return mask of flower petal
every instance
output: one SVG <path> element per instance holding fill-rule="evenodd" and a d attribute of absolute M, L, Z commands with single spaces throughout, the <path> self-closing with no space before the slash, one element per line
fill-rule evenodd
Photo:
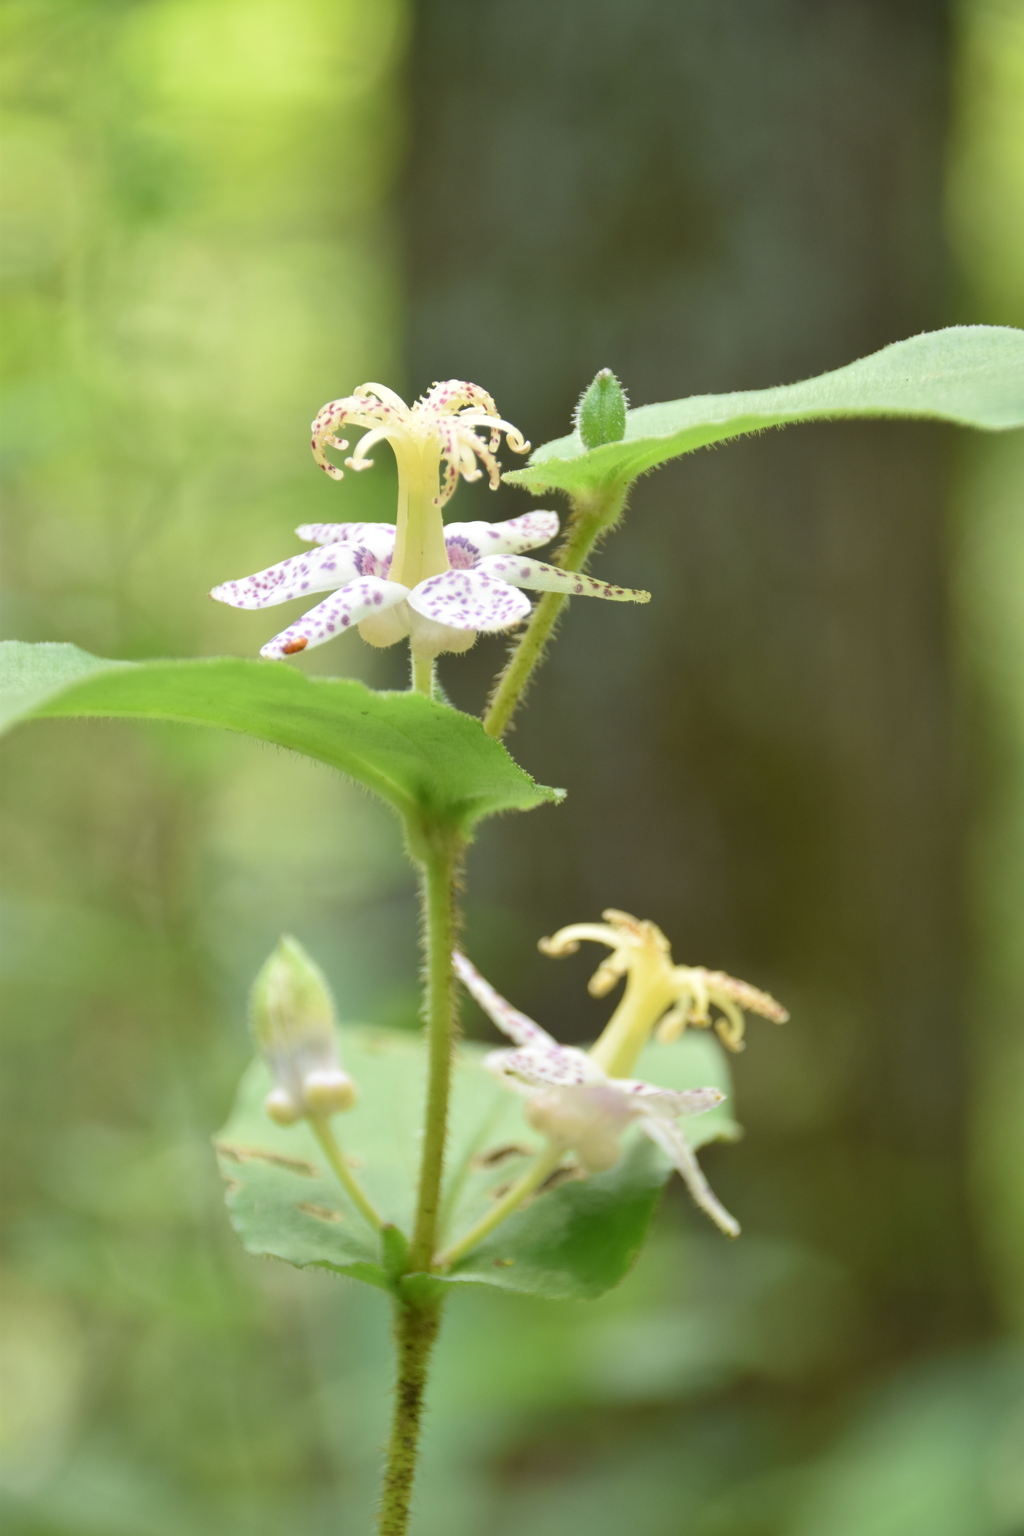
<path fill-rule="evenodd" d="M 529 1047 L 514 1051 L 503 1050 L 489 1053 L 483 1064 L 490 1071 L 503 1078 L 512 1078 L 532 1087 L 576 1087 L 597 1083 L 604 1084 L 609 1082 L 585 1053 L 571 1047 L 562 1046 L 552 1041 L 549 1046 Z"/>
<path fill-rule="evenodd" d="M 353 580 L 308 612 L 262 647 L 260 654 L 265 658 L 279 659 L 305 649 L 322 644 L 368 617 L 405 600 L 409 590 L 398 583 L 372 576 Z"/>
<path fill-rule="evenodd" d="M 312 593 L 332 590 L 345 585 L 360 574 L 358 559 L 360 548 L 334 544 L 301 553 L 249 577 L 223 583 L 212 590 L 211 597 L 240 609 L 259 609 Z"/>
<path fill-rule="evenodd" d="M 295 529 L 296 536 L 307 542 L 323 545 L 337 543 L 348 545 L 364 545 L 382 558 L 393 553 L 396 534 L 395 524 L 358 522 L 343 524 L 322 523 L 301 525 Z"/>
<path fill-rule="evenodd" d="M 650 593 L 641 590 L 627 589 L 602 582 L 581 573 L 569 572 L 525 556 L 498 556 L 486 556 L 479 563 L 476 570 L 515 586 L 532 590 L 563 592 L 569 595 L 587 595 L 614 601 L 650 602 Z"/>
<path fill-rule="evenodd" d="M 496 581 L 476 570 L 453 570 L 428 578 L 413 589 L 409 598 L 410 607 L 427 618 L 455 629 L 478 631 L 498 631 L 510 628 L 530 613 L 530 601 L 504 581 Z"/>
<path fill-rule="evenodd" d="M 551 511 L 534 511 L 497 524 L 481 521 L 448 524 L 445 529 L 445 540 L 453 568 L 471 568 L 483 556 L 520 552 L 542 546 L 555 537 L 560 529 L 558 513 Z"/>
<path fill-rule="evenodd" d="M 684 1180 L 694 1201 L 727 1236 L 738 1237 L 741 1227 L 714 1195 L 684 1134 L 672 1121 L 653 1117 L 645 1117 L 640 1122 L 640 1129 L 672 1159 L 674 1165 Z"/>
<path fill-rule="evenodd" d="M 675 1118 L 679 1116 L 705 1113 L 724 1101 L 725 1095 L 721 1090 L 712 1086 L 680 1091 L 667 1089 L 638 1080 L 622 1079 L 610 1079 L 614 1086 L 637 1102 L 638 1109 L 643 1113 Z"/>
<path fill-rule="evenodd" d="M 536 1023 L 514 1008 L 487 982 L 462 952 L 454 951 L 452 957 L 454 969 L 465 987 L 496 1026 L 519 1046 L 560 1049 L 555 1040 Z"/>

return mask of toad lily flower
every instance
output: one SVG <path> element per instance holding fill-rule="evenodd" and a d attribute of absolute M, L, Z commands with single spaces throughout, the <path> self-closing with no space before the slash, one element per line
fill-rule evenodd
<path fill-rule="evenodd" d="M 511 1088 L 527 1097 L 525 1116 L 534 1129 L 547 1138 L 553 1152 L 573 1151 L 584 1174 L 606 1171 L 620 1159 L 622 1133 L 633 1123 L 666 1153 L 683 1178 L 695 1202 L 729 1237 L 739 1235 L 739 1225 L 721 1205 L 704 1177 L 690 1143 L 676 1121 L 681 1117 L 705 1112 L 723 1101 L 724 1095 L 714 1086 L 678 1092 L 633 1079 L 608 1076 L 591 1054 L 561 1044 L 497 993 L 460 952 L 452 957 L 459 978 L 497 1027 L 513 1041 L 517 1049 L 491 1052 L 483 1064 Z"/>
<path fill-rule="evenodd" d="M 472 482 L 487 472 L 492 490 L 497 487 L 500 472 L 495 456 L 503 432 L 510 449 L 521 454 L 529 449 L 516 428 L 498 416 L 492 397 L 472 383 L 440 382 L 411 407 L 383 385 L 367 383 L 352 396 L 326 404 L 313 423 L 313 454 L 328 475 L 339 479 L 344 472 L 326 456 L 326 447 L 344 451 L 349 443 L 337 434 L 344 425 L 369 429 L 344 463 L 355 472 L 371 467 L 368 449 L 387 440 L 395 452 L 399 481 L 397 524 L 315 524 L 298 527 L 297 536 L 319 547 L 249 577 L 224 583 L 213 590 L 212 597 L 239 608 L 261 608 L 322 591 L 332 594 L 267 643 L 260 654 L 277 659 L 323 643 L 357 625 L 367 643 L 387 647 L 409 635 L 414 655 L 427 660 L 444 651 L 465 651 L 480 632 L 508 630 L 530 614 L 530 602 L 521 589 L 595 596 L 615 601 L 649 601 L 649 594 L 614 586 L 528 558 L 524 552 L 549 542 L 559 530 L 558 516 L 541 510 L 496 525 L 483 522 L 443 525 L 443 509 L 461 478 Z"/>
<path fill-rule="evenodd" d="M 622 976 L 626 976 L 626 989 L 618 1008 L 593 1051 L 602 1068 L 615 1075 L 630 1070 L 657 1024 L 656 1038 L 663 1043 L 676 1039 L 688 1025 L 706 1028 L 713 1024 L 722 1042 L 733 1052 L 743 1049 L 744 1009 L 779 1023 L 786 1022 L 789 1013 L 770 995 L 723 972 L 674 964 L 668 939 L 654 923 L 614 909 L 605 910 L 602 923 L 580 923 L 567 926 L 538 944 L 542 952 L 554 957 L 574 953 L 582 940 L 605 944 L 612 952 L 602 961 L 587 988 L 597 998 L 608 993 Z M 720 1012 L 713 1018 L 712 1007 Z"/>

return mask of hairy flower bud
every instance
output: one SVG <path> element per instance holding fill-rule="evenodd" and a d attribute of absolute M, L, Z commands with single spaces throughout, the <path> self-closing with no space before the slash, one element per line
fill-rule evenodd
<path fill-rule="evenodd" d="M 319 967 L 293 937 L 283 936 L 255 979 L 250 998 L 250 1022 L 257 1044 L 276 1082 L 264 1102 L 265 1113 L 278 1124 L 289 1125 L 306 1116 L 321 1118 L 350 1108 L 356 1100 L 352 1080 L 341 1068 L 336 1041 L 334 1004 L 325 978 Z"/>
<path fill-rule="evenodd" d="M 605 368 L 599 371 L 591 384 L 581 397 L 576 412 L 575 423 L 585 448 L 591 449 L 607 443 L 621 440 L 625 436 L 627 400 L 624 390 L 612 370 Z"/>

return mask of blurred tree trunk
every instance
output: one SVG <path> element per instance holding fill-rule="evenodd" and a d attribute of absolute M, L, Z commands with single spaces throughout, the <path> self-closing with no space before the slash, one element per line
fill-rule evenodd
<path fill-rule="evenodd" d="M 795 1009 L 786 1031 L 756 1022 L 736 1075 L 747 1144 L 707 1158 L 717 1182 L 749 1230 L 789 1234 L 841 1259 L 860 1289 L 869 1326 L 855 1353 L 875 1360 L 968 1337 L 986 1325 L 963 1185 L 961 811 L 947 646 L 943 487 L 952 433 L 936 426 L 887 424 L 802 427 L 695 456 L 637 487 L 627 526 L 601 554 L 595 572 L 654 592 L 644 611 L 576 604 L 512 744 L 540 779 L 569 786 L 567 806 L 496 827 L 474 861 L 474 950 L 517 1001 L 566 1033 L 587 1035 L 604 1015 L 582 990 L 588 956 L 559 967 L 532 952 L 535 937 L 614 904 L 658 920 L 683 960 L 721 966 L 778 991 Z M 410 70 L 414 98 L 406 211 L 411 389 L 450 375 L 478 380 L 535 443 L 565 432 L 577 393 L 604 364 L 619 372 L 635 403 L 798 380 L 944 322 L 945 276 L 941 224 L 941 163 L 946 121 L 945 7 L 936 0 L 753 0 L 419 1 Z M 456 698 L 476 710 L 502 650 L 494 641 L 446 668 Z M 508 486 L 495 498 L 464 488 L 457 516 L 511 516 L 529 503 Z"/>

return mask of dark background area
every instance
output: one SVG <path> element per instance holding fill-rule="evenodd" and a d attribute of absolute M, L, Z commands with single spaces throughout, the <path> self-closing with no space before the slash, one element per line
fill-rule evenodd
<path fill-rule="evenodd" d="M 656 594 L 639 613 L 576 603 L 515 735 L 514 749 L 542 781 L 570 786 L 566 807 L 487 832 L 472 877 L 496 910 L 478 941 L 492 972 L 527 1006 L 586 1037 L 602 1018 L 581 987 L 589 957 L 555 968 L 522 940 L 616 905 L 657 920 L 684 959 L 752 977 L 792 1002 L 795 1022 L 784 1039 L 758 1028 L 737 1071 L 751 1137 L 714 1172 L 757 1228 L 819 1239 L 855 1273 L 869 1321 L 849 1370 L 983 1333 L 989 1325 L 965 1196 L 963 789 L 951 679 L 945 516 L 951 429 L 867 423 L 789 431 L 695 455 L 638 485 L 624 530 L 610 539 L 594 570 Z M 799 380 L 948 319 L 951 287 L 943 237 L 942 163 L 948 120 L 946 8 L 942 5 L 639 3 L 552 11 L 545 3 L 473 5 L 437 0 L 420 8 L 411 57 L 413 113 L 404 205 L 410 377 L 419 390 L 440 358 L 456 377 L 486 378 L 505 412 L 539 441 L 564 434 L 577 393 L 601 366 L 613 366 L 636 403 Z M 496 640 L 444 672 L 455 696 L 473 708 L 501 654 Z M 498 913 L 516 913 L 520 943 L 510 946 Z M 514 516 L 523 494 L 506 488 L 501 509 Z"/>

